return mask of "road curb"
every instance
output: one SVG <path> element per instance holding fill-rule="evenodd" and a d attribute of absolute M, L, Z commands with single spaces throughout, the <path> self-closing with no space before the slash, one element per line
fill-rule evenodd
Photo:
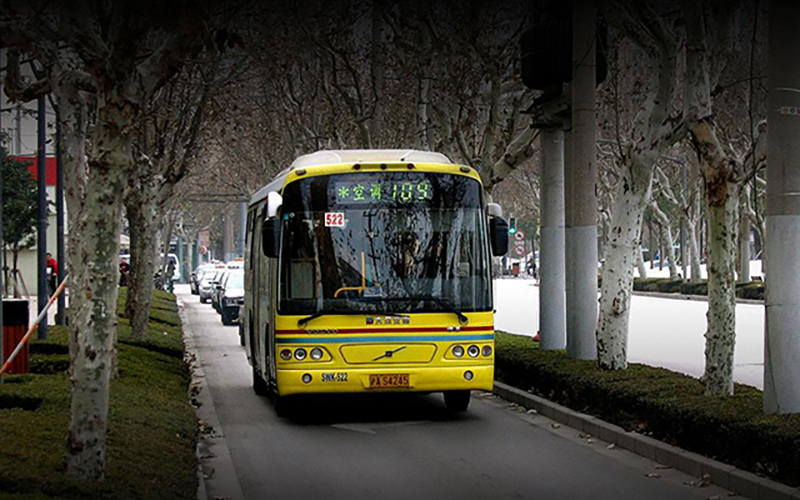
<path fill-rule="evenodd" d="M 199 385 L 200 389 L 195 398 L 198 404 L 195 411 L 198 422 L 204 422 L 207 433 L 200 432 L 196 453 L 198 462 L 198 483 L 197 500 L 204 500 L 222 498 L 229 500 L 239 500 L 244 498 L 221 426 L 205 377 L 200 356 L 195 348 L 194 337 L 188 326 L 188 320 L 183 302 L 178 298 L 179 314 L 181 320 L 186 352 L 189 360 L 195 360 L 191 363 L 192 379 L 193 385 Z"/>
<path fill-rule="evenodd" d="M 647 436 L 627 431 L 620 427 L 601 420 L 595 417 L 583 414 L 506 384 L 495 381 L 493 393 L 498 396 L 544 415 L 558 422 L 637 454 L 698 478 L 707 474 L 713 484 L 738 493 L 753 500 L 800 500 L 800 489 L 790 487 L 736 468 L 732 466 L 662 442 Z"/>

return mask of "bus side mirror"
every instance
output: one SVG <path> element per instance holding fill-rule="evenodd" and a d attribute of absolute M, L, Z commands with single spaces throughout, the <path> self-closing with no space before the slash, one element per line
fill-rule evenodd
<path fill-rule="evenodd" d="M 262 228 L 262 249 L 264 256 L 272 258 L 277 258 L 279 254 L 281 230 L 280 225 L 280 218 L 274 217 L 263 221 Z"/>
<path fill-rule="evenodd" d="M 490 217 L 490 233 L 492 254 L 495 256 L 502 256 L 507 254 L 509 241 L 508 225 L 506 221 L 499 217 Z"/>

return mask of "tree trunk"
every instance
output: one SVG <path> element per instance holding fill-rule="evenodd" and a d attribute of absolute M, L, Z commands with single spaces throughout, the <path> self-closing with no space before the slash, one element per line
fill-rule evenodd
<path fill-rule="evenodd" d="M 701 261 L 697 235 L 697 229 L 698 225 L 697 221 L 687 219 L 686 227 L 687 231 L 688 252 L 690 264 L 690 274 L 689 281 L 693 283 L 701 282 L 702 278 Z"/>
<path fill-rule="evenodd" d="M 78 290 L 78 277 L 75 271 L 83 266 L 82 258 L 84 254 L 82 238 L 78 237 L 82 218 L 86 185 L 86 140 L 88 121 L 87 103 L 84 96 L 73 87 L 63 85 L 54 87 L 59 110 L 59 116 L 62 133 L 61 152 L 64 175 L 64 191 L 67 208 L 68 225 L 70 229 L 68 234 L 67 257 L 71 273 L 70 290 Z M 74 384 L 75 376 L 74 365 L 80 347 L 76 311 L 82 310 L 87 297 L 80 293 L 70 293 L 69 300 L 68 319 L 69 329 L 70 379 Z"/>
<path fill-rule="evenodd" d="M 739 268 L 738 281 L 742 283 L 747 283 L 751 281 L 750 270 L 750 240 L 751 228 L 749 214 L 750 189 L 748 184 L 745 184 L 739 193 L 739 221 L 740 225 L 739 230 Z"/>
<path fill-rule="evenodd" d="M 617 190 L 616 202 L 612 211 L 610 234 L 607 246 L 606 263 L 603 267 L 598 326 L 597 333 L 597 360 L 600 367 L 606 369 L 627 369 L 627 344 L 633 274 L 637 253 L 641 247 L 642 219 L 650 197 L 652 170 L 648 176 L 646 169 L 638 168 L 632 176 L 630 166 L 624 165 L 625 170 Z"/>
<path fill-rule="evenodd" d="M 71 296 L 82 295 L 86 299 L 77 307 L 70 306 L 70 322 L 73 327 L 71 374 L 71 396 L 70 420 L 67 444 L 67 468 L 70 475 L 89 480 L 101 480 L 104 476 L 110 376 L 112 372 L 112 359 L 116 343 L 119 240 L 121 225 L 121 195 L 128 184 L 130 149 L 129 125 L 132 121 L 132 109 L 128 103 L 115 101 L 107 94 L 99 97 L 98 118 L 92 140 L 93 148 L 89 163 L 89 173 L 85 189 L 85 201 L 79 225 L 74 233 L 80 235 L 82 251 L 76 264 L 71 266 Z"/>
<path fill-rule="evenodd" d="M 644 257 L 641 242 L 641 235 L 640 240 L 636 253 L 637 257 L 636 262 L 638 268 L 640 278 L 647 278 L 647 268 L 644 263 Z M 640 233 L 644 230 L 640 227 Z"/>
<path fill-rule="evenodd" d="M 148 196 L 141 187 L 136 193 L 132 192 L 126 198 L 126 209 L 129 222 L 131 262 L 130 263 L 128 296 L 126 306 L 126 316 L 130 321 L 133 339 L 144 340 L 147 335 L 147 325 L 149 317 L 153 292 L 153 278 L 155 273 L 157 256 L 157 247 L 155 239 L 157 228 L 156 202 L 153 196 Z"/>
<path fill-rule="evenodd" d="M 733 380 L 733 360 L 734 356 L 736 313 L 734 267 L 736 256 L 736 238 L 738 203 L 738 189 L 734 183 L 728 182 L 723 178 L 718 184 L 706 183 L 709 214 L 708 297 L 709 306 L 707 316 L 708 324 L 706 336 L 704 384 L 706 395 L 732 395 L 734 387 Z M 722 204 L 713 203 L 714 200 L 723 200 Z"/>
<path fill-rule="evenodd" d="M 658 206 L 655 202 L 650 203 L 654 214 L 661 224 L 661 229 L 660 234 L 665 235 L 661 240 L 666 240 L 666 249 L 662 244 L 660 263 L 660 268 L 662 267 L 664 258 L 668 258 L 668 263 L 670 274 L 670 279 L 678 279 L 678 272 L 673 244 L 672 245 L 673 240 L 669 218 L 666 215 Z"/>

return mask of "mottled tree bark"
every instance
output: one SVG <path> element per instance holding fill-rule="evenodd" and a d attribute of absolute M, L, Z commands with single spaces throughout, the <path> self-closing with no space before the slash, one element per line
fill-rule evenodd
<path fill-rule="evenodd" d="M 67 445 L 67 466 L 70 473 L 84 479 L 96 480 L 104 477 L 109 388 L 116 339 L 119 242 L 121 223 L 121 195 L 128 183 L 130 155 L 130 137 L 124 131 L 128 130 L 134 111 L 126 102 L 112 100 L 112 96 L 104 95 L 99 105 L 98 120 L 93 136 L 83 209 L 75 233 L 81 240 L 81 253 L 71 267 L 71 296 L 80 295 L 85 299 L 70 307 L 70 321 L 73 337 L 71 372 L 71 414 Z"/>
<path fill-rule="evenodd" d="M 641 247 L 643 214 L 650 200 L 652 181 L 657 160 L 665 150 L 685 135 L 685 129 L 679 124 L 671 123 L 670 112 L 674 96 L 677 53 L 677 40 L 660 16 L 646 6 L 641 10 L 627 8 L 624 2 L 620 4 L 609 4 L 604 12 L 609 22 L 629 36 L 648 56 L 652 71 L 657 75 L 655 88 L 646 94 L 648 98 L 637 115 L 633 128 L 634 134 L 623 154 L 622 173 L 612 214 L 606 260 L 603 270 L 598 325 L 596 333 L 598 365 L 606 369 L 623 369 L 627 367 L 627 344 L 634 265 Z M 648 16 L 649 30 L 642 30 L 642 24 L 630 14 Z M 651 264 L 653 250 L 651 242 Z"/>
<path fill-rule="evenodd" d="M 686 50 L 685 117 L 704 178 L 706 205 L 708 216 L 708 304 L 705 358 L 705 371 L 703 377 L 706 395 L 733 395 L 733 358 L 735 339 L 735 262 L 737 253 L 738 207 L 738 179 L 742 173 L 742 165 L 733 155 L 725 152 L 716 133 L 716 125 L 712 107 L 711 89 L 715 86 L 732 46 L 733 16 L 736 6 L 735 2 L 712 9 L 691 0 L 683 0 L 682 7 L 687 36 Z"/>
<path fill-rule="evenodd" d="M 157 209 L 155 197 L 151 191 L 141 188 L 132 191 L 124 198 L 129 225 L 131 247 L 130 251 L 131 257 L 129 276 L 129 291 L 126 306 L 126 316 L 130 321 L 133 337 L 139 340 L 145 340 L 147 333 L 147 329 L 153 290 L 153 277 L 156 269 L 157 251 L 155 232 L 157 225 Z"/>
<path fill-rule="evenodd" d="M 715 193 L 720 196 L 710 197 L 708 206 L 709 220 L 708 295 L 709 305 L 707 316 L 708 324 L 706 333 L 705 368 L 703 377 L 706 395 L 732 395 L 734 390 L 733 373 L 736 315 L 734 262 L 736 258 L 737 237 L 736 233 L 738 205 L 737 186 L 722 179 Z"/>
<path fill-rule="evenodd" d="M 606 369 L 627 369 L 627 347 L 633 275 L 637 254 L 641 255 L 641 238 L 643 214 L 650 198 L 653 165 L 632 167 L 624 163 L 617 191 L 616 201 L 613 209 L 605 264 L 602 271 L 597 338 L 597 360 L 600 367 Z"/>

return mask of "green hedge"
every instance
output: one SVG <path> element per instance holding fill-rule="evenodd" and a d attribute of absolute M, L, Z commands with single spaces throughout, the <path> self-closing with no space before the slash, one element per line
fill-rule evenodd
<path fill-rule="evenodd" d="M 667 278 L 634 278 L 634 283 L 633 290 L 638 291 L 668 293 L 678 293 L 686 295 L 693 295 L 706 296 L 708 288 L 707 281 L 692 283 L 681 280 L 674 280 Z M 736 285 L 736 296 L 743 299 L 760 300 L 764 299 L 765 286 L 763 282 L 755 281 Z"/>
<path fill-rule="evenodd" d="M 65 474 L 64 459 L 69 416 L 70 394 L 68 368 L 67 330 L 63 327 L 50 327 L 48 341 L 32 341 L 30 365 L 32 374 L 7 376 L 4 384 L 0 384 L 0 464 L 0 500 L 27 498 L 108 499 L 131 498 L 195 499 L 197 491 L 197 464 L 196 460 L 197 428 L 194 409 L 189 402 L 190 371 L 183 359 L 183 341 L 174 295 L 156 291 L 154 298 L 154 309 L 146 341 L 131 339 L 128 321 L 120 317 L 118 351 L 119 377 L 112 381 L 108 424 L 106 480 L 101 483 L 83 483 Z"/>
<path fill-rule="evenodd" d="M 670 293 L 678 293 L 680 290 L 680 285 L 682 284 L 682 280 L 673 280 L 669 278 L 634 278 L 634 290 L 639 291 Z"/>
<path fill-rule="evenodd" d="M 737 384 L 733 397 L 707 397 L 703 395 L 703 387 L 697 379 L 664 369 L 635 364 L 623 371 L 604 371 L 597 368 L 595 362 L 569 359 L 563 351 L 541 351 L 529 337 L 498 333 L 496 352 L 496 379 L 524 390 L 528 390 L 563 405 L 678 446 L 759 474 L 768 476 L 793 486 L 800 486 L 800 415 L 763 416 L 762 392 L 754 388 Z"/>

